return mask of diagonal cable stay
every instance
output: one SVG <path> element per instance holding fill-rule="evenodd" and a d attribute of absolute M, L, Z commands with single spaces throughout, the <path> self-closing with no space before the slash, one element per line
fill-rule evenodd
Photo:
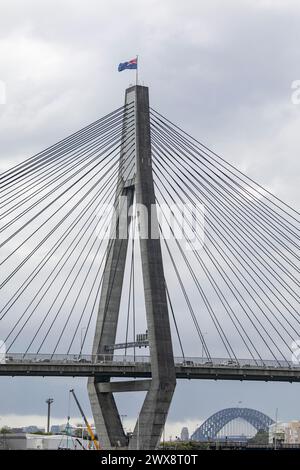
<path fill-rule="evenodd" d="M 166 282 L 174 287 L 169 290 L 174 305 L 178 324 L 182 331 L 186 328 L 187 312 L 195 329 L 189 340 L 196 350 L 197 336 L 203 354 L 209 359 L 209 353 L 217 357 L 226 357 L 234 363 L 244 356 L 256 362 L 271 358 L 279 364 L 291 363 L 293 341 L 300 337 L 299 293 L 300 279 L 299 248 L 300 216 L 297 211 L 263 188 L 215 153 L 152 108 L 151 113 L 151 131 L 153 168 L 158 210 L 161 218 L 161 234 L 165 257 Z"/>
<path fill-rule="evenodd" d="M 254 364 L 262 364 L 264 360 L 271 359 L 279 366 L 291 363 L 292 343 L 300 337 L 300 262 L 300 213 L 290 206 L 152 108 L 150 114 L 153 175 L 164 265 L 165 283 L 173 340 L 174 354 L 184 358 L 199 357 L 209 364 L 215 358 L 224 358 L 227 364 L 236 364 L 242 357 Z M 121 175 L 135 173 L 135 107 L 132 103 L 119 108 L 19 164 L 0 175 L 0 331 L 9 352 L 61 354 L 75 354 L 90 353 L 106 261 L 112 246 L 108 238 L 118 224 L 112 213 L 117 200 L 122 194 Z M 118 337 L 124 346 L 125 356 L 142 354 L 135 342 L 137 334 L 144 327 L 142 317 L 145 313 L 140 294 L 143 289 L 139 264 L 139 216 L 134 199 L 131 221 Z"/>
<path fill-rule="evenodd" d="M 101 286 L 101 276 L 107 251 L 108 239 L 102 234 L 108 231 L 111 223 L 111 211 L 114 193 L 118 187 L 120 168 L 124 171 L 134 167 L 134 151 L 135 143 L 133 106 L 125 105 L 0 175 L 0 246 L 0 262 L 1 266 L 0 285 L 1 292 L 0 319 L 1 336 L 5 339 L 8 351 L 39 352 L 71 352 L 85 347 L 85 339 L 91 335 L 92 313 L 96 313 L 98 296 Z M 128 158 L 120 167 L 120 151 L 127 152 Z M 79 341 L 83 324 L 85 328 L 85 338 Z"/>

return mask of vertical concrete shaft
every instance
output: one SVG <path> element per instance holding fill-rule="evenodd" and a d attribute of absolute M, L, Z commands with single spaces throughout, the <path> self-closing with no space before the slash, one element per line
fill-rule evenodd
<path fill-rule="evenodd" d="M 136 86 L 136 179 L 135 184 L 137 211 L 140 204 L 148 211 L 140 210 L 139 223 L 143 235 L 143 227 L 148 227 L 148 237 L 140 237 L 141 256 L 147 321 L 151 361 L 152 381 L 140 413 L 130 445 L 131 449 L 155 449 L 160 439 L 176 384 L 176 379 L 171 334 L 169 320 L 161 249 L 157 217 L 152 167 L 150 123 L 148 87 Z"/>
<path fill-rule="evenodd" d="M 109 353 L 105 350 L 106 346 L 114 344 L 116 336 L 124 275 L 127 251 L 128 239 L 124 239 L 115 238 L 109 240 L 108 249 L 108 253 L 105 267 L 101 293 L 99 311 L 96 326 L 93 349 L 93 355 Z M 112 393 L 100 393 L 96 379 L 88 379 L 88 390 L 96 427 L 99 436 L 101 436 L 101 443 L 105 448 L 126 447 L 127 443 L 127 439 L 124 432 L 114 398 Z M 131 205 L 133 200 L 133 189 L 124 189 L 122 194 L 129 198 L 129 205 Z M 129 224 L 128 220 L 127 228 Z"/>
<path fill-rule="evenodd" d="M 130 222 L 126 205 L 130 207 L 133 202 L 134 187 L 126 184 L 134 178 L 134 173 L 128 174 L 130 153 L 130 145 L 126 145 L 130 137 L 127 130 L 127 117 L 124 117 L 123 134 L 124 143 L 121 148 L 118 180 L 114 204 L 115 216 L 112 221 L 109 243 L 107 249 L 107 257 L 104 270 L 99 309 L 97 318 L 92 354 L 107 354 L 106 347 L 115 343 L 119 314 L 128 243 L 128 236 L 124 238 L 119 238 L 120 218 L 120 211 L 127 212 L 125 221 L 127 236 Z M 114 398 L 112 393 L 100 393 L 97 380 L 90 378 L 88 382 L 88 391 L 96 427 L 102 446 L 107 449 L 127 446 L 127 439 L 124 432 Z M 134 94 L 126 92 L 125 104 L 134 106 Z M 120 202 L 120 195 L 128 200 Z M 133 142 L 135 137 L 133 132 Z"/>
<path fill-rule="evenodd" d="M 135 103 L 135 172 L 125 176 L 122 171 L 124 161 L 129 157 L 123 150 L 120 156 L 120 163 L 118 191 L 127 196 L 130 205 L 133 199 L 133 190 L 135 190 L 140 232 L 140 244 L 145 302 L 151 360 L 152 379 L 133 434 L 129 444 L 129 449 L 154 449 L 158 445 L 166 419 L 176 383 L 176 379 L 166 293 L 156 208 L 152 169 L 150 123 L 148 87 L 136 86 L 126 89 L 126 103 Z M 126 239 L 111 239 L 109 245 L 103 281 L 93 349 L 93 354 L 105 354 L 105 346 L 114 344 L 116 335 L 128 243 Z M 90 379 L 88 383 L 89 394 L 97 431 L 103 446 L 108 449 L 118 446 L 125 447 L 127 443 L 112 392 L 101 392 L 96 380 Z M 129 220 L 127 216 L 127 230 Z"/>

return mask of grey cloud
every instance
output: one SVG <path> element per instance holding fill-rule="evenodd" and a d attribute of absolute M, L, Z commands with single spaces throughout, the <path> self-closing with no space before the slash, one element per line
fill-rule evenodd
<path fill-rule="evenodd" d="M 152 106 L 161 112 L 288 202 L 299 208 L 299 139 L 300 107 L 291 103 L 291 82 L 300 78 L 299 33 L 300 6 L 297 1 L 213 1 L 209 2 L 164 0 L 129 1 L 113 0 L 109 2 L 69 0 L 24 0 L 2 0 L 0 8 L 0 50 L 1 60 L 0 77 L 7 85 L 7 105 L 0 105 L 0 171 L 31 155 L 116 108 L 123 102 L 124 88 L 135 79 L 131 72 L 117 73 L 117 62 L 140 54 L 140 77 L 150 88 Z M 291 403 L 283 403 L 282 394 L 290 393 L 290 385 L 267 385 L 262 393 L 262 384 L 241 385 L 231 384 L 192 383 L 179 384 L 171 412 L 172 420 L 194 416 L 194 407 L 199 406 L 199 417 L 204 417 L 226 403 L 230 407 L 237 396 L 244 394 L 246 402 L 271 413 L 278 401 L 286 417 L 294 417 Z M 65 381 L 55 389 L 51 380 L 29 382 L 24 379 L 1 379 L 2 389 L 1 412 L 15 411 L 33 413 L 39 397 L 53 391 L 61 399 L 70 387 Z M 121 397 L 121 407 L 133 413 L 133 400 L 127 402 Z M 21 402 L 19 389 L 26 384 L 28 400 Z M 82 381 L 76 381 L 83 394 L 85 385 Z M 64 415 L 64 406 L 60 406 L 57 413 Z M 191 395 L 191 404 L 187 404 L 186 393 Z M 38 411 L 43 414 L 43 406 L 39 404 Z M 292 393 L 297 395 L 295 385 Z"/>

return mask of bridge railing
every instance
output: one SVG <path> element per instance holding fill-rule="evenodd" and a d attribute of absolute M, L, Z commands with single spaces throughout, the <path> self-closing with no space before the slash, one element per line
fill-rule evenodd
<path fill-rule="evenodd" d="M 3 358 L 1 362 L 7 364 L 11 363 L 20 364 L 64 364 L 80 364 L 84 365 L 103 364 L 119 364 L 128 365 L 132 364 L 136 365 L 141 364 L 150 363 L 150 356 L 127 355 L 107 354 L 92 355 L 80 354 L 39 354 L 9 353 Z M 174 359 L 176 366 L 187 367 L 207 367 L 254 368 L 299 368 L 300 366 L 291 362 L 284 361 L 243 359 L 234 360 L 226 358 L 189 357 L 175 357 Z"/>
<path fill-rule="evenodd" d="M 92 355 L 80 354 L 52 354 L 12 353 L 6 355 L 1 362 L 8 364 L 9 363 L 22 363 L 26 364 L 31 363 L 58 364 L 56 363 L 66 364 L 70 363 L 71 364 L 94 364 L 105 363 L 109 364 L 116 363 L 130 363 L 134 364 L 139 363 L 150 363 L 150 356 L 131 356 L 107 354 Z"/>
<path fill-rule="evenodd" d="M 226 358 L 218 358 L 196 357 L 174 357 L 175 364 L 189 366 L 214 367 L 216 366 L 221 367 L 235 367 L 242 368 L 240 367 L 249 368 L 285 368 L 300 367 L 300 364 L 295 364 L 291 361 L 277 360 L 244 359 L 240 359 L 235 360 Z"/>

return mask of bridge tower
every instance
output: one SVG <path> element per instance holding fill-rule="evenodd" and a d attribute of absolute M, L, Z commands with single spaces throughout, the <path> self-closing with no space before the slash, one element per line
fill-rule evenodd
<path fill-rule="evenodd" d="M 135 163 L 133 171 L 125 174 L 124 164 L 129 157 L 125 147 L 120 154 L 119 173 L 114 207 L 119 209 L 112 228 L 113 233 L 109 241 L 93 347 L 93 354 L 114 354 L 111 346 L 115 344 L 128 244 L 128 237 L 130 218 L 126 210 L 126 218 L 120 208 L 119 195 L 122 194 L 122 204 L 129 206 L 133 203 L 134 193 L 137 206 L 147 209 L 139 211 L 138 218 L 142 272 L 151 366 L 151 379 L 111 382 L 109 377 L 105 380 L 101 378 L 89 378 L 88 390 L 97 432 L 104 448 L 155 449 L 160 439 L 176 384 L 176 379 L 167 301 L 157 215 L 156 210 L 152 168 L 149 101 L 148 87 L 136 85 L 127 89 L 125 95 L 125 104 L 134 108 L 135 154 Z M 129 442 L 124 432 L 114 397 L 114 392 L 147 391 L 132 437 Z M 129 132 L 125 116 L 124 121 L 124 133 Z"/>

